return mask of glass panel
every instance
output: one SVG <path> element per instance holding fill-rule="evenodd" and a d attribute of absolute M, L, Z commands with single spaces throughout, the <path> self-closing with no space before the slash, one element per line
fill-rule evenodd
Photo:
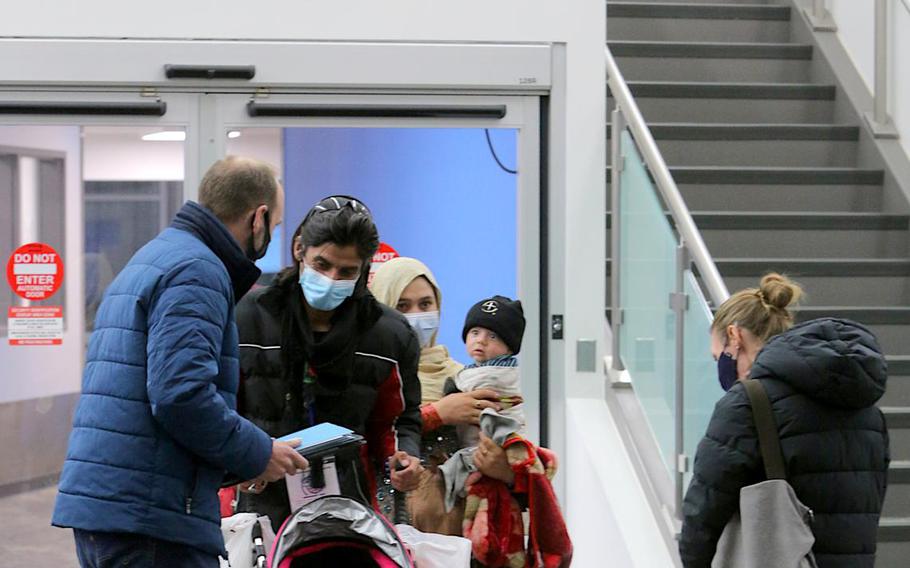
<path fill-rule="evenodd" d="M 689 299 L 689 307 L 684 318 L 684 358 L 684 452 L 692 462 L 694 458 L 697 446 L 705 432 L 716 402 L 724 394 L 717 381 L 716 364 L 711 354 L 710 328 L 713 317 L 706 300 L 692 272 L 687 270 L 684 281 L 684 290 Z M 686 488 L 691 478 L 691 473 L 687 473 L 684 482 Z"/>
<path fill-rule="evenodd" d="M 179 206 L 179 201 L 182 197 L 182 182 L 128 182 L 94 181 L 85 183 L 85 287 L 86 329 L 92 330 L 95 315 L 106 288 L 138 249 L 158 234 L 170 221 Z"/>
<path fill-rule="evenodd" d="M 625 164 L 621 175 L 620 218 L 621 227 L 620 302 L 624 320 L 620 328 L 620 356 L 630 374 L 634 389 L 648 419 L 668 468 L 674 470 L 675 354 L 675 316 L 669 305 L 670 294 L 674 291 L 676 262 L 676 240 L 657 197 L 656 189 L 628 132 L 623 132 L 621 143 Z"/>
<path fill-rule="evenodd" d="M 49 149 L 12 145 L 18 141 L 0 131 L 0 210 L 0 232 L 0 254 L 4 269 L 11 252 L 25 243 L 38 242 L 50 245 L 62 258 L 66 258 L 66 211 L 65 153 Z M 7 336 L 8 309 L 13 306 L 62 306 L 66 313 L 66 294 L 63 286 L 49 298 L 42 300 L 26 300 L 17 296 L 6 284 L 5 279 L 0 298 L 0 336 Z"/>
<path fill-rule="evenodd" d="M 84 283 L 85 326 L 88 331 L 93 329 L 94 317 L 107 287 L 138 249 L 167 227 L 183 200 L 184 150 L 183 131 L 146 127 L 95 127 L 83 127 L 84 231 L 85 254 Z"/>

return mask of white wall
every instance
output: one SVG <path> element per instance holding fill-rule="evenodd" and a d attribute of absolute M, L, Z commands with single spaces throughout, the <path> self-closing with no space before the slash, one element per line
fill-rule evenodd
<path fill-rule="evenodd" d="M 66 303 L 64 318 L 66 329 L 61 346 L 10 346 L 5 336 L 0 339 L 0 403 L 46 397 L 75 392 L 80 389 L 84 337 L 83 302 L 83 270 L 81 155 L 81 144 L 79 126 L 0 126 L 0 145 L 65 152 L 66 165 L 66 249 L 64 263 L 64 280 Z M 10 251 L 1 251 L 3 267 Z M 5 319 L 8 314 L 0 314 Z"/>
<path fill-rule="evenodd" d="M 625 452 L 622 440 L 604 399 L 596 400 L 573 398 L 568 401 L 568 413 L 567 430 L 570 455 L 576 456 L 565 473 L 568 477 L 567 503 L 569 532 L 575 543 L 574 565 L 582 567 L 641 568 L 669 568 L 674 566 L 674 558 L 664 545 L 657 519 L 653 515 L 632 463 Z"/>
<path fill-rule="evenodd" d="M 602 1 L 579 0 L 561 3 L 544 0 L 504 0 L 492 3 L 479 0 L 427 2 L 423 0 L 389 0 L 379 3 L 369 0 L 353 0 L 329 3 L 318 0 L 306 0 L 290 3 L 280 0 L 263 0 L 254 6 L 239 0 L 198 0 L 194 2 L 179 0 L 160 0 L 153 9 L 136 11 L 135 7 L 117 0 L 88 0 L 81 2 L 66 0 L 50 0 L 39 3 L 20 2 L 9 6 L 0 25 L 0 37 L 57 37 L 258 39 L 395 40 L 418 41 L 471 40 L 502 42 L 527 41 L 567 41 L 577 30 L 578 40 L 597 32 L 595 25 L 604 21 L 604 5 Z"/>
<path fill-rule="evenodd" d="M 910 157 L 910 73 L 905 72 L 910 66 L 910 9 L 900 0 L 889 0 L 889 47 L 889 64 L 888 111 L 901 135 L 901 144 Z M 874 0 L 828 0 L 827 4 L 838 28 L 837 34 L 870 91 L 874 93 Z"/>

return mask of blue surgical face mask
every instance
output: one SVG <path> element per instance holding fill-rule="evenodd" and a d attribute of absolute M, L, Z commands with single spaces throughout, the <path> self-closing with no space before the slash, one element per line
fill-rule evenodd
<path fill-rule="evenodd" d="M 722 352 L 717 361 L 718 377 L 720 384 L 724 391 L 729 391 L 735 385 L 738 378 L 736 359 L 728 353 Z"/>
<path fill-rule="evenodd" d="M 353 294 L 357 280 L 334 280 L 320 273 L 304 263 L 304 269 L 299 279 L 300 286 L 307 302 L 312 308 L 323 311 L 332 311 L 342 304 L 345 300 Z"/>
<path fill-rule="evenodd" d="M 440 315 L 439 311 L 409 313 L 403 314 L 412 328 L 415 332 L 419 341 L 421 348 L 428 347 L 435 333 L 438 331 L 440 323 Z"/>

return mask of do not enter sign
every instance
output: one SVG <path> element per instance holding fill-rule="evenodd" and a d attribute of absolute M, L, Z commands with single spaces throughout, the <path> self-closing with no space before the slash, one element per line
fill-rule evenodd
<path fill-rule="evenodd" d="M 17 248 L 10 257 L 7 264 L 7 277 L 9 285 L 16 294 L 27 300 L 43 300 L 53 295 L 61 286 L 64 274 L 63 263 L 58 253 L 49 245 L 42 243 L 30 243 Z"/>
<path fill-rule="evenodd" d="M 370 270 L 368 277 L 368 284 L 371 284 L 375 273 L 382 264 L 400 256 L 394 248 L 387 244 L 381 242 L 377 251 L 372 258 Z"/>

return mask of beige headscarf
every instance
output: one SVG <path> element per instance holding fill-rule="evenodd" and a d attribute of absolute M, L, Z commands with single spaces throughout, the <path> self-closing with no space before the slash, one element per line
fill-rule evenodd
<path fill-rule="evenodd" d="M 415 279 L 423 275 L 431 284 L 436 294 L 437 305 L 441 308 L 441 292 L 434 276 L 427 266 L 414 258 L 401 257 L 385 262 L 375 273 L 370 288 L 377 300 L 395 309 L 403 291 Z M 434 334 L 428 347 L 422 349 L 418 371 L 422 389 L 422 404 L 435 402 L 442 398 L 445 380 L 450 377 L 454 378 L 463 366 L 451 358 L 445 346 L 436 344 L 436 335 Z"/>

